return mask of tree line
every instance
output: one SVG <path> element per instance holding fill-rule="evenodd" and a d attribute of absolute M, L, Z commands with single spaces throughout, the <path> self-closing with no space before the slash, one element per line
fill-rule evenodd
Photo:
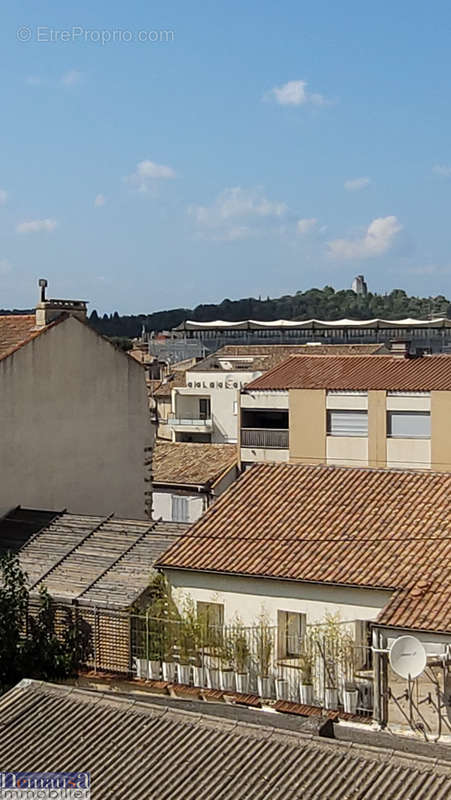
<path fill-rule="evenodd" d="M 278 319 L 304 320 L 312 318 L 334 320 L 343 318 L 364 319 L 374 318 L 397 319 L 409 317 L 425 319 L 435 316 L 451 317 L 451 302 L 443 295 L 426 298 L 408 295 L 403 289 L 396 289 L 387 294 L 368 293 L 365 297 L 357 295 L 351 290 L 334 290 L 330 285 L 320 289 L 315 288 L 276 298 L 246 298 L 234 301 L 227 299 L 218 304 L 201 304 L 192 309 L 180 308 L 140 315 L 120 315 L 116 312 L 99 316 L 95 310 L 90 314 L 90 324 L 105 336 L 133 338 L 139 336 L 143 327 L 148 331 L 170 330 L 188 319 L 204 322 L 220 319 L 231 322 L 248 319 L 268 321 Z"/>

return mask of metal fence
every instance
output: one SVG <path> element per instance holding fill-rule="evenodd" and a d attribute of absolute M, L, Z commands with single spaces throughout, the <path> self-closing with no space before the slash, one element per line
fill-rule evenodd
<path fill-rule="evenodd" d="M 332 636 L 321 631 L 321 627 L 313 627 L 302 636 L 287 637 L 285 629 L 263 624 L 250 627 L 231 625 L 203 625 L 194 620 L 187 626 L 185 621 L 166 621 L 148 616 L 131 616 L 131 650 L 134 674 L 141 679 L 163 680 L 198 687 L 253 694 L 267 698 L 285 699 L 294 702 L 334 709 L 343 708 L 350 713 L 371 715 L 373 706 L 373 679 L 371 649 L 354 641 L 348 636 Z"/>

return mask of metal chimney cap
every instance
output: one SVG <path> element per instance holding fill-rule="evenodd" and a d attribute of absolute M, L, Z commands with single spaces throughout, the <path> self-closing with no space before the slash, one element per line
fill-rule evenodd
<path fill-rule="evenodd" d="M 38 282 L 39 287 L 44 288 L 48 287 L 48 283 L 47 279 L 43 278 L 40 278 Z"/>

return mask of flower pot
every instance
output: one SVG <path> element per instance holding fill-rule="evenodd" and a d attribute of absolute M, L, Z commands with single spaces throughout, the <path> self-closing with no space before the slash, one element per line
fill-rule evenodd
<path fill-rule="evenodd" d="M 238 693 L 247 694 L 249 691 L 249 678 L 248 673 L 238 673 L 238 671 L 235 675 L 236 690 Z"/>
<path fill-rule="evenodd" d="M 234 691 L 234 672 L 230 669 L 221 669 L 219 676 L 220 682 L 220 686 L 221 690 L 226 691 Z"/>
<path fill-rule="evenodd" d="M 313 705 L 313 684 L 305 684 L 301 683 L 299 686 L 299 695 L 300 703 L 306 705 Z"/>
<path fill-rule="evenodd" d="M 190 681 L 191 670 L 191 666 L 188 664 L 182 664 L 178 663 L 178 683 L 185 685 L 189 685 Z"/>
<path fill-rule="evenodd" d="M 330 688 L 326 687 L 325 692 L 325 708 L 332 710 L 338 709 L 338 690 L 335 688 Z"/>
<path fill-rule="evenodd" d="M 147 659 L 137 658 L 135 659 L 136 667 L 136 674 L 137 678 L 142 679 L 147 679 L 148 675 L 148 663 Z"/>
<path fill-rule="evenodd" d="M 288 680 L 281 678 L 276 678 L 275 684 L 276 696 L 276 700 L 288 700 L 288 691 L 289 687 L 288 684 Z"/>
<path fill-rule="evenodd" d="M 258 693 L 260 697 L 264 698 L 268 698 L 272 697 L 272 678 L 268 676 L 258 676 L 257 680 L 258 684 Z"/>
<path fill-rule="evenodd" d="M 357 689 L 349 690 L 344 689 L 343 698 L 344 711 L 348 713 L 355 714 L 356 712 L 358 701 L 358 697 L 359 693 Z"/>
<path fill-rule="evenodd" d="M 161 661 L 157 660 L 150 660 L 146 663 L 148 663 L 148 678 L 152 680 L 160 680 Z"/>
<path fill-rule="evenodd" d="M 193 682 L 193 686 L 201 688 L 205 686 L 204 678 L 204 671 L 203 667 L 194 665 L 192 668 Z"/>
<path fill-rule="evenodd" d="M 210 689 L 220 689 L 219 672 L 219 668 L 213 667 L 207 667 L 206 670 L 206 677 L 207 687 Z"/>
<path fill-rule="evenodd" d="M 174 662 L 169 662 L 163 661 L 162 666 L 163 680 L 172 684 L 175 680 L 175 676 L 176 666 Z"/>

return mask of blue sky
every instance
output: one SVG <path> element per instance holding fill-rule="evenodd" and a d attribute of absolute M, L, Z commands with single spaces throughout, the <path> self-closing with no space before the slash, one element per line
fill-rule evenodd
<path fill-rule="evenodd" d="M 414 294 L 451 294 L 450 209 L 451 186 L 450 85 L 451 10 L 448 2 L 421 3 L 414 0 L 371 4 L 353 0 L 308 3 L 235 0 L 214 3 L 82 1 L 76 3 L 16 1 L 3 10 L 0 43 L 2 123 L 0 127 L 0 307 L 29 307 L 35 303 L 37 277 L 48 277 L 52 296 L 87 298 L 97 310 L 134 313 L 249 296 L 275 296 L 326 284 L 347 288 L 356 273 L 364 273 L 371 289 L 384 292 L 399 286 Z"/>

